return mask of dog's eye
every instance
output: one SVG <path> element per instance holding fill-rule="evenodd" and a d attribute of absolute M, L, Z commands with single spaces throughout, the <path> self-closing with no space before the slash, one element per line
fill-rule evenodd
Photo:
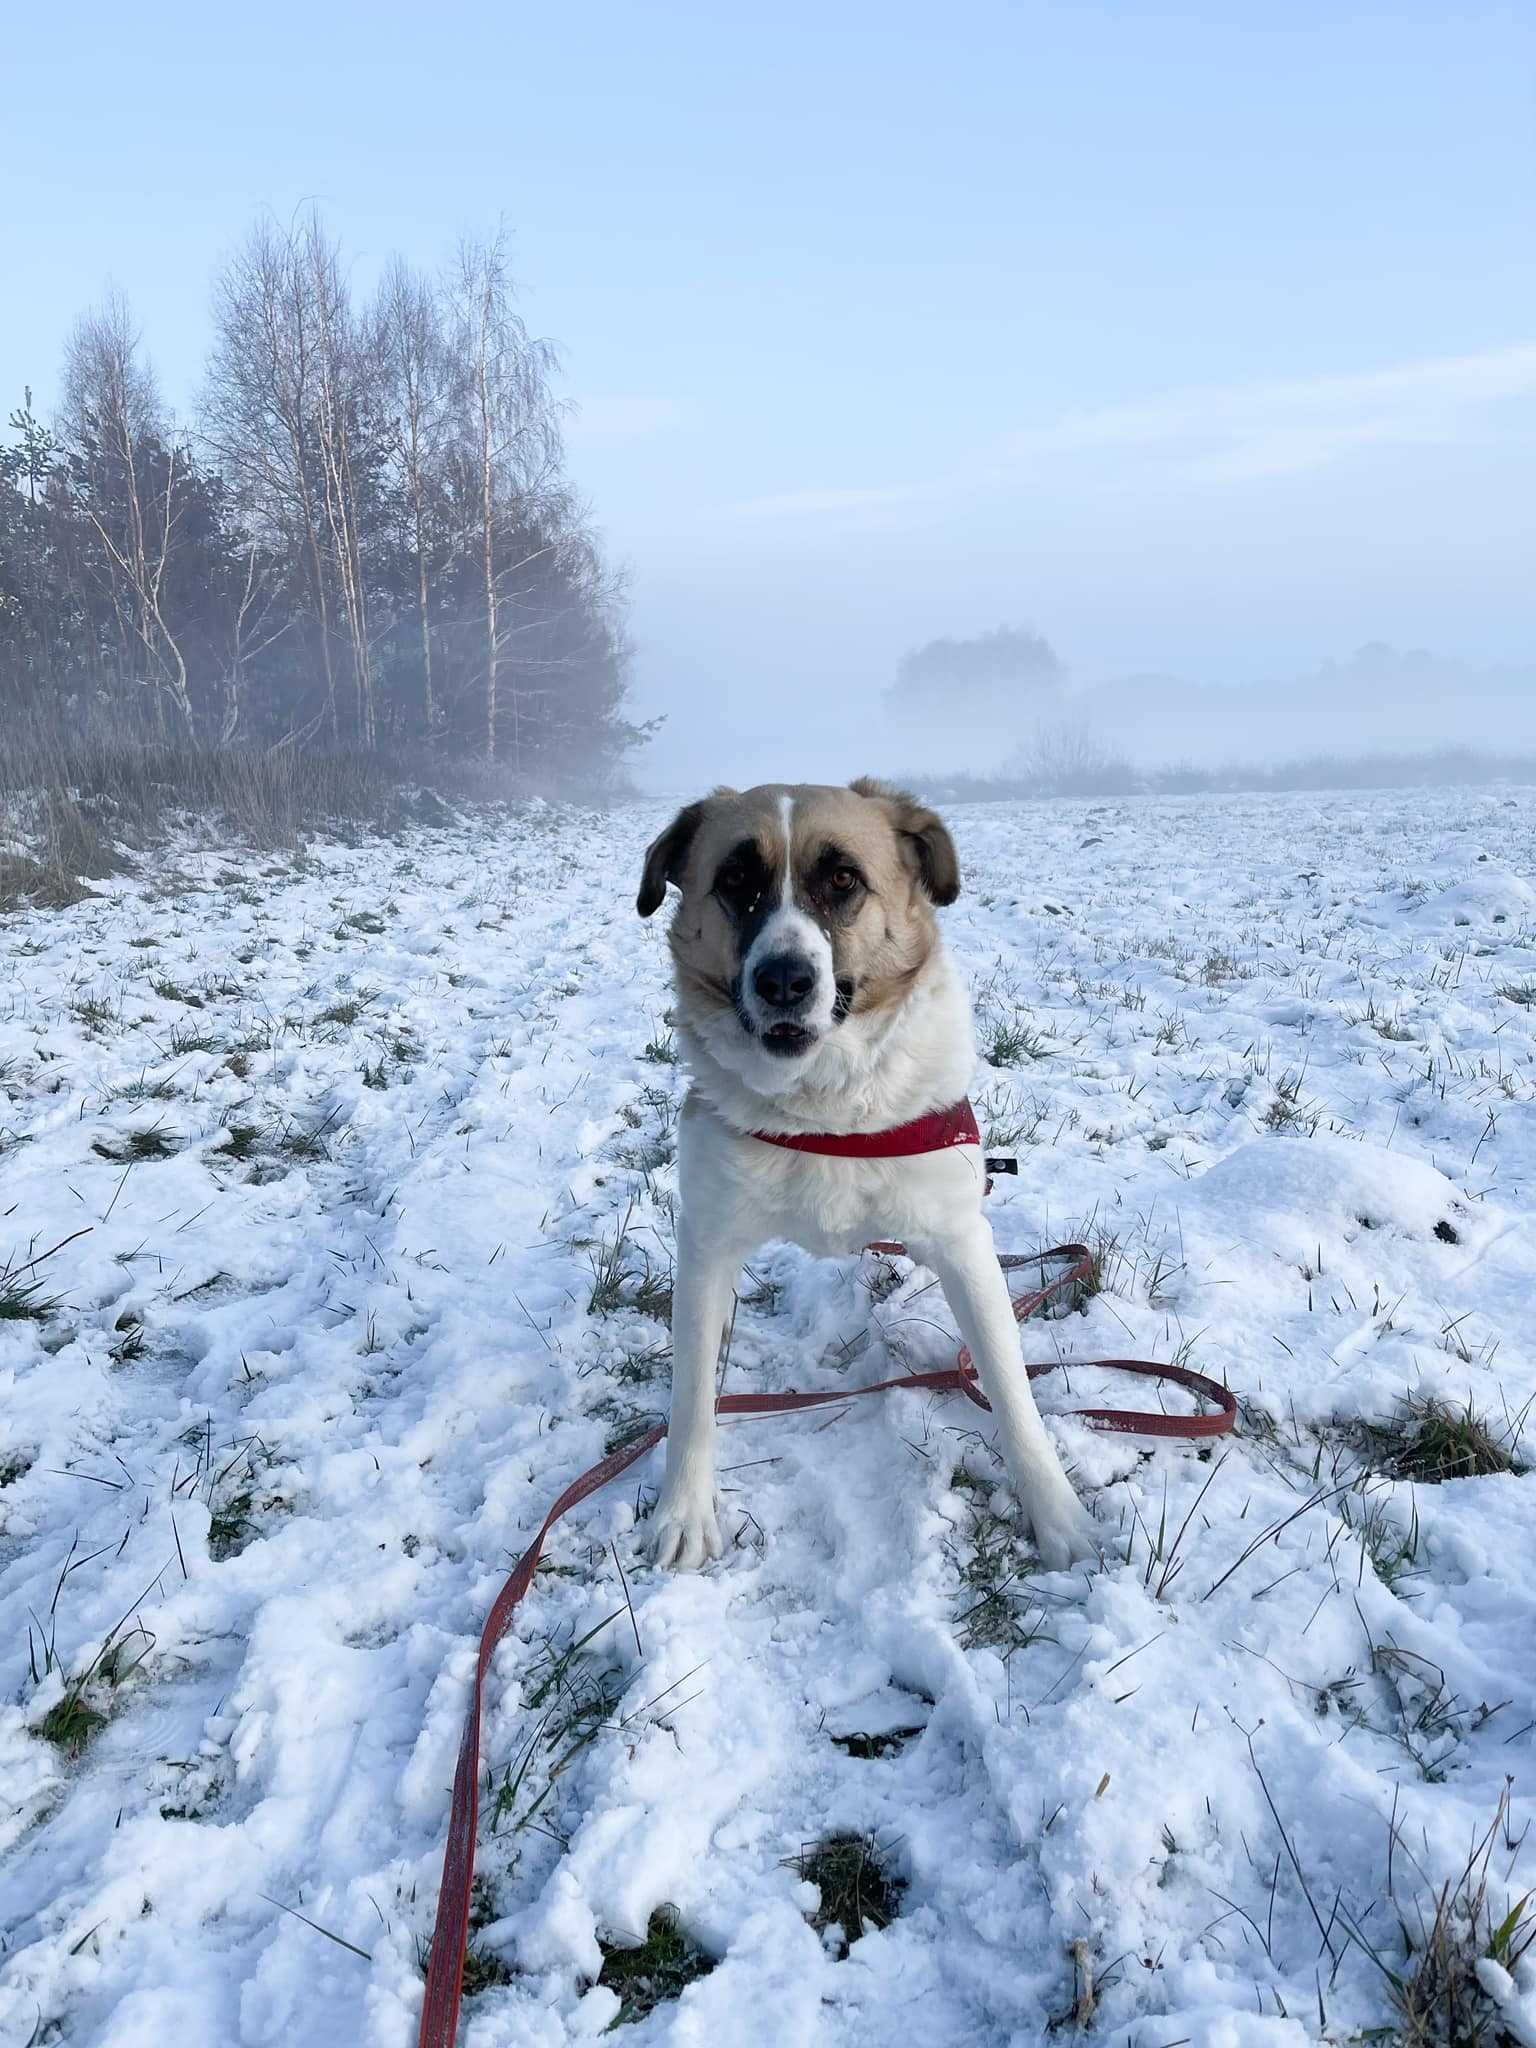
<path fill-rule="evenodd" d="M 834 894 L 846 896 L 859 886 L 860 878 L 856 870 L 846 865 L 840 865 L 832 870 L 828 877 L 828 885 Z"/>
<path fill-rule="evenodd" d="M 744 865 L 740 863 L 729 863 L 718 872 L 716 879 L 716 889 L 720 894 L 736 897 L 751 893 L 753 888 L 752 879 Z"/>

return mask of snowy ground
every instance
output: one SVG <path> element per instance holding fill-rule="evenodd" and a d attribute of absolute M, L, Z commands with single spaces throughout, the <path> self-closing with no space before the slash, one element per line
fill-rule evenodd
<path fill-rule="evenodd" d="M 1041 2041 L 1091 1971 L 1104 2043 L 1343 2041 L 1394 2023 L 1390 1972 L 1486 1830 L 1489 1909 L 1520 1895 L 1536 1702 L 1536 1478 L 1507 1474 L 1416 1485 L 1390 1476 L 1405 1399 L 1432 1396 L 1473 1412 L 1514 1452 L 1536 1384 L 1536 797 L 1496 793 L 979 807 L 954 813 L 968 889 L 947 920 L 991 1053 L 975 1095 L 992 1140 L 1021 1154 L 992 1205 L 999 1242 L 1028 1248 L 1086 1228 L 1102 1249 L 1103 1291 L 1024 1335 L 1028 1354 L 1182 1356 L 1242 1393 L 1242 1434 L 1213 1454 L 1055 1428 L 1104 1532 L 1103 1569 L 1043 1576 L 1011 1533 L 974 1410 L 900 1396 L 826 1416 L 740 1424 L 724 1446 L 732 1552 L 702 1577 L 660 1578 L 640 1561 L 656 1461 L 563 1526 L 493 1675 L 467 2044 L 550 2044 L 600 2033 L 620 2007 L 598 1969 L 665 1902 L 716 1966 L 621 2036 L 635 2043 L 979 2044 Z M 0 938 L 0 1429 L 0 2041 L 132 2047 L 413 2042 L 458 1729 L 479 1620 L 556 1489 L 665 1402 L 673 1125 L 684 1079 L 671 1054 L 662 934 L 629 907 L 655 811 L 555 812 L 290 861 L 200 854 L 64 912 L 9 919 Z M 828 1386 L 949 1358 L 953 1331 L 924 1275 L 767 1247 L 744 1282 L 728 1374 L 737 1387 Z M 836 1832 L 870 1833 L 900 1909 L 849 1947 L 818 1930 L 801 1851 Z M 1047 1408 L 1144 1393 L 1082 1372 L 1041 1383 Z M 1518 2037 L 1536 2041 L 1536 1997 L 1483 1969 Z"/>

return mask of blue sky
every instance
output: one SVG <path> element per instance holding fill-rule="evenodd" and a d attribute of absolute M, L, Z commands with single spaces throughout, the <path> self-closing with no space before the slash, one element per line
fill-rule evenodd
<path fill-rule="evenodd" d="M 29 380 L 47 400 L 70 320 L 111 283 L 130 294 L 165 388 L 181 408 L 194 405 L 211 273 L 257 212 L 317 199 L 365 287 L 390 249 L 435 262 L 463 229 L 509 221 L 530 325 L 564 344 L 573 466 L 632 581 L 642 707 L 669 712 L 657 774 L 744 773 L 788 726 L 826 767 L 854 766 L 897 656 L 915 640 L 1015 620 L 1037 624 L 1085 681 L 1156 669 L 1199 681 L 1264 683 L 1378 638 L 1508 663 L 1532 658 L 1536 424 L 1536 11 L 1526 5 L 1374 4 L 767 6 L 266 4 L 259 11 L 86 3 L 9 23 L 3 49 L 0 394 L 8 408 Z"/>

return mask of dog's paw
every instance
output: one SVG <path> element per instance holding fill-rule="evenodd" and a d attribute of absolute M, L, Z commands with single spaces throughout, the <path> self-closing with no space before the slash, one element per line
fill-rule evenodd
<path fill-rule="evenodd" d="M 649 1541 L 651 1559 L 663 1569 L 692 1571 L 721 1556 L 723 1546 L 713 1493 L 680 1495 L 672 1500 L 664 1496 L 656 1509 Z"/>
<path fill-rule="evenodd" d="M 1028 1510 L 1033 1536 L 1043 1564 L 1049 1570 L 1064 1570 L 1075 1563 L 1098 1558 L 1102 1548 L 1099 1527 L 1068 1485 L 1064 1486 L 1061 1493 L 1032 1501 Z"/>

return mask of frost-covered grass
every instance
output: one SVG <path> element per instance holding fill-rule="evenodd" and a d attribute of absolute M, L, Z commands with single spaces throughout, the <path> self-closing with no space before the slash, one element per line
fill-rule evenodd
<path fill-rule="evenodd" d="M 1522 1916 L 1536 1718 L 1536 1337 L 1536 799 L 1462 791 L 968 807 L 953 814 L 969 885 L 947 926 L 974 989 L 985 1062 L 974 1093 L 990 1144 L 1020 1151 L 992 1206 L 1003 1245 L 1089 1239 L 1097 1285 L 1024 1333 L 1027 1355 L 1069 1363 L 1038 1389 L 1106 1542 L 1102 1570 L 1050 1575 L 1019 1536 L 975 1410 L 913 1398 L 734 1427 L 723 1450 L 728 1557 L 700 1578 L 660 1578 L 641 1559 L 655 1460 L 559 1529 L 491 1680 L 465 2044 L 557 2044 L 622 2020 L 632 2042 L 1004 2044 L 1075 2027 L 1120 2044 L 1536 2040 Z M 660 931 L 633 918 L 631 886 L 658 812 L 532 808 L 495 830 L 458 825 L 299 856 L 202 851 L 0 926 L 0 2040 L 86 2044 L 412 2042 L 459 1725 L 479 1621 L 557 1489 L 666 1408 L 678 1069 Z M 728 1356 L 734 1386 L 836 1386 L 946 1359 L 956 1339 L 929 1277 L 885 1259 L 824 1263 L 774 1245 L 744 1275 Z M 1059 1411 L 1146 1393 L 1069 1362 L 1110 1353 L 1188 1361 L 1240 1391 L 1241 1434 L 1207 1449 L 1092 1435 Z"/>

